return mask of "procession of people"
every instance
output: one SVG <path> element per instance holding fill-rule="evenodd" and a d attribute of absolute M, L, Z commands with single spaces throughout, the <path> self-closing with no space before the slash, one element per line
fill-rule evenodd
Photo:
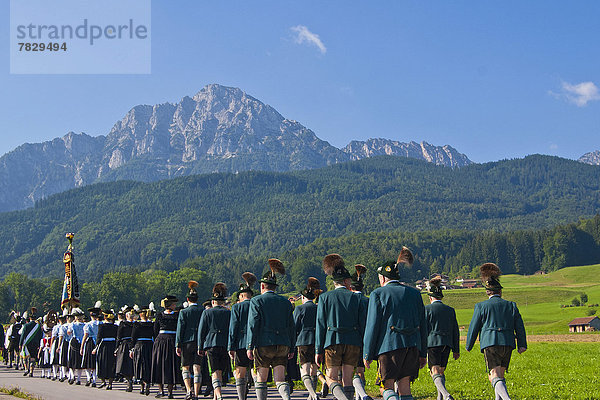
<path fill-rule="evenodd" d="M 153 304 L 106 310 L 99 301 L 85 312 L 78 307 L 40 316 L 35 308 L 10 315 L 12 323 L 3 334 L 2 347 L 6 367 L 23 371 L 24 376 L 35 377 L 38 367 L 41 378 L 112 391 L 114 381 L 124 382 L 126 391 L 149 396 L 153 386 L 156 397 L 174 398 L 174 390 L 185 389 L 186 399 L 195 400 L 202 396 L 212 396 L 214 400 L 225 399 L 223 388 L 234 378 L 237 400 L 246 400 L 253 385 L 257 400 L 267 400 L 268 382 L 272 381 L 281 399 L 289 400 L 293 387 L 292 376 L 296 375 L 307 390 L 308 400 L 318 400 L 330 394 L 338 400 L 372 400 L 366 390 L 365 371 L 377 360 L 377 380 L 383 400 L 412 400 L 411 384 L 427 364 L 432 379 L 431 388 L 439 400 L 454 399 L 446 386 L 445 372 L 451 352 L 455 360 L 460 357 L 459 330 L 454 309 L 443 303 L 443 287 L 440 276 L 432 276 L 427 284 L 428 305 L 424 305 L 421 291 L 401 282 L 401 267 L 412 265 L 414 257 L 408 248 L 403 248 L 397 259 L 369 272 L 378 274 L 379 287 L 366 296 L 363 292 L 365 275 L 370 271 L 365 265 L 356 264 L 352 275 L 339 254 L 329 254 L 323 258 L 323 270 L 333 283 L 332 289 L 324 292 L 318 279 L 310 277 L 301 293 L 289 299 L 277 294 L 278 278 L 287 272 L 281 260 L 269 259 L 267 271 L 260 280 L 250 272 L 243 273 L 237 290 L 230 299 L 228 286 L 220 282 L 214 284 L 210 299 L 199 305 L 198 282 L 190 280 L 184 304 L 172 293 L 159 300 L 162 310 L 158 313 Z M 466 350 L 471 351 L 478 337 L 496 399 L 511 399 L 504 381 L 513 349 L 521 353 L 527 349 L 525 330 L 516 304 L 502 299 L 501 272 L 496 264 L 486 263 L 479 268 L 488 299 L 476 305 L 467 338 Z M 290 365 L 294 365 L 301 372 L 290 375 Z"/>

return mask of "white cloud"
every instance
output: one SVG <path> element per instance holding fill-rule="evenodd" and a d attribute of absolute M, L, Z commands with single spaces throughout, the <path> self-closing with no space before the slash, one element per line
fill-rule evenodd
<path fill-rule="evenodd" d="M 593 82 L 589 81 L 587 82 L 583 82 L 576 84 L 571 84 L 567 82 L 562 82 L 562 91 L 559 93 L 550 93 L 556 97 L 561 97 L 578 106 L 578 107 L 582 107 L 586 106 L 588 102 L 600 100 L 600 92 L 597 86 Z"/>
<path fill-rule="evenodd" d="M 305 26 L 301 25 L 296 25 L 298 26 L 291 27 L 290 30 L 295 33 L 294 41 L 298 44 L 303 44 L 305 43 L 311 45 L 316 46 L 322 54 L 325 54 L 327 50 L 325 46 L 319 37 L 319 35 L 312 32 Z"/>
<path fill-rule="evenodd" d="M 554 143 L 551 143 L 549 147 L 551 151 L 552 150 L 553 151 L 558 150 L 558 145 Z"/>

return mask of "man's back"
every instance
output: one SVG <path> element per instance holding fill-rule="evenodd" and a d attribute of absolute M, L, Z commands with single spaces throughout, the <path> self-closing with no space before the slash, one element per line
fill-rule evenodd
<path fill-rule="evenodd" d="M 229 339 L 228 350 L 237 350 L 246 348 L 247 330 L 248 316 L 250 304 L 250 300 L 245 300 L 232 306 L 231 311 L 229 333 Z"/>
<path fill-rule="evenodd" d="M 453 352 L 459 353 L 459 333 L 455 310 L 451 307 L 439 301 L 435 301 L 425 307 L 425 314 L 428 324 L 428 347 L 447 346 L 451 347 Z"/>
<path fill-rule="evenodd" d="M 335 344 L 343 344 L 361 346 L 365 324 L 366 310 L 361 300 L 361 295 L 352 292 L 344 287 L 340 287 L 324 293 L 320 296 L 317 310 L 316 341 L 317 353 L 322 353 L 323 349 Z"/>
<path fill-rule="evenodd" d="M 247 348 L 252 349 L 259 347 L 277 345 L 281 345 L 293 347 L 295 343 L 295 331 L 292 314 L 293 310 L 292 304 L 285 298 L 276 294 L 272 290 L 251 299 L 250 304 L 248 320 L 247 339 Z"/>
<path fill-rule="evenodd" d="M 227 347 L 228 343 L 228 337 L 230 317 L 230 310 L 223 306 L 216 306 L 204 311 L 201 318 L 198 332 L 199 338 L 199 349 L 205 349 L 213 347 Z"/>
<path fill-rule="evenodd" d="M 196 304 L 194 304 L 182 309 L 179 313 L 176 334 L 176 345 L 179 346 L 184 343 L 193 342 L 197 341 L 197 335 L 199 324 L 204 308 Z"/>
<path fill-rule="evenodd" d="M 421 357 L 426 357 L 427 341 L 427 328 L 422 297 L 416 289 L 405 286 L 393 281 L 384 286 L 376 289 L 370 295 L 364 342 L 364 354 L 366 359 L 371 360 L 376 359 L 380 354 L 401 348 L 406 348 L 416 346 L 419 350 Z"/>
<path fill-rule="evenodd" d="M 471 351 L 479 333 L 480 339 L 480 347 L 482 351 L 487 347 L 494 346 L 508 346 L 515 349 L 515 338 L 519 347 L 527 347 L 524 325 L 516 303 L 502 299 L 500 296 L 495 295 L 484 301 L 476 304 L 473 316 L 467 337 L 467 350 Z"/>
<path fill-rule="evenodd" d="M 310 301 L 308 301 L 303 304 L 296 307 L 293 312 L 296 329 L 297 340 L 296 341 L 296 346 L 307 346 L 315 344 L 315 333 L 317 309 L 317 305 Z"/>

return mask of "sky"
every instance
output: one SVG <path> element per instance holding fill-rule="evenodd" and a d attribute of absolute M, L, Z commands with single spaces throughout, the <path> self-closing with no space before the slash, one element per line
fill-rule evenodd
<path fill-rule="evenodd" d="M 50 140 L 71 131 L 104 136 L 135 104 L 177 103 L 183 96 L 192 96 L 210 82 L 237 87 L 278 110 L 286 118 L 296 120 L 333 145 L 341 148 L 351 141 L 379 137 L 402 141 L 424 141 L 436 145 L 451 145 L 477 163 L 541 153 L 576 159 L 586 152 L 600 150 L 600 54 L 598 50 L 600 2 L 525 1 L 360 1 L 281 1 L 153 0 L 151 4 L 151 65 L 150 74 L 76 74 L 26 75 L 10 73 L 10 2 L 0 2 L 0 155 L 22 144 Z"/>

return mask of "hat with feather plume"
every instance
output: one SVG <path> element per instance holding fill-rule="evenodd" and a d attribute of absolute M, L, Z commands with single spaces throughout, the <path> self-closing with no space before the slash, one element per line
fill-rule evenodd
<path fill-rule="evenodd" d="M 358 291 L 362 291 L 364 287 L 364 278 L 366 274 L 367 270 L 367 269 L 364 265 L 360 264 L 356 264 L 355 267 L 355 271 L 353 275 L 352 273 L 351 280 L 352 278 L 351 286 L 353 290 Z"/>
<path fill-rule="evenodd" d="M 280 260 L 272 258 L 268 260 L 269 270 L 263 274 L 263 278 L 259 282 L 273 285 L 277 285 L 277 275 L 285 275 L 285 268 L 283 264 Z"/>
<path fill-rule="evenodd" d="M 95 306 L 87 309 L 87 310 L 90 314 L 90 316 L 97 317 L 99 317 L 102 311 L 101 306 L 102 305 L 101 301 L 96 301 L 94 305 Z"/>
<path fill-rule="evenodd" d="M 225 301 L 227 296 L 227 287 L 225 283 L 219 282 L 214 285 L 214 286 L 212 290 L 212 296 L 211 300 L 220 301 Z"/>
<path fill-rule="evenodd" d="M 253 288 L 257 281 L 257 278 L 253 273 L 249 272 L 245 272 L 242 274 L 242 278 L 244 282 L 240 284 L 238 292 L 238 294 L 245 293 L 249 293 L 251 296 L 253 293 Z"/>
<path fill-rule="evenodd" d="M 342 257 L 338 254 L 328 254 L 323 260 L 323 269 L 326 274 L 332 277 L 333 281 L 338 282 L 344 281 L 346 279 L 351 278 L 350 272 L 346 269 L 344 261 Z"/>
<path fill-rule="evenodd" d="M 409 267 L 414 263 L 414 257 L 411 251 L 405 246 L 403 246 L 398 256 L 396 263 L 392 262 L 388 262 L 381 266 L 377 270 L 378 274 L 382 275 L 390 279 L 396 280 L 400 279 L 399 268 L 403 264 Z"/>
<path fill-rule="evenodd" d="M 437 275 L 433 276 L 435 277 L 430 278 L 430 279 L 426 284 L 427 292 L 429 296 L 438 299 L 442 299 L 444 295 L 443 296 L 443 291 L 441 286 L 442 280 L 441 276 Z"/>
<path fill-rule="evenodd" d="M 168 295 L 166 296 L 161 301 L 161 307 L 166 308 L 171 305 L 178 302 L 179 301 L 177 297 L 172 295 Z"/>
<path fill-rule="evenodd" d="M 314 300 L 316 298 L 320 295 L 322 291 L 320 288 L 320 282 L 317 278 L 311 277 L 309 277 L 307 283 L 306 287 L 302 290 L 301 294 L 305 297 L 310 300 Z"/>
<path fill-rule="evenodd" d="M 194 302 L 197 301 L 198 297 L 197 287 L 200 286 L 198 282 L 194 280 L 190 280 L 188 283 L 188 293 L 186 297 Z"/>
<path fill-rule="evenodd" d="M 492 263 L 485 263 L 480 266 L 480 270 L 481 278 L 485 288 L 488 290 L 498 290 L 503 288 L 499 281 L 499 278 L 502 274 L 501 270 L 496 264 Z"/>

